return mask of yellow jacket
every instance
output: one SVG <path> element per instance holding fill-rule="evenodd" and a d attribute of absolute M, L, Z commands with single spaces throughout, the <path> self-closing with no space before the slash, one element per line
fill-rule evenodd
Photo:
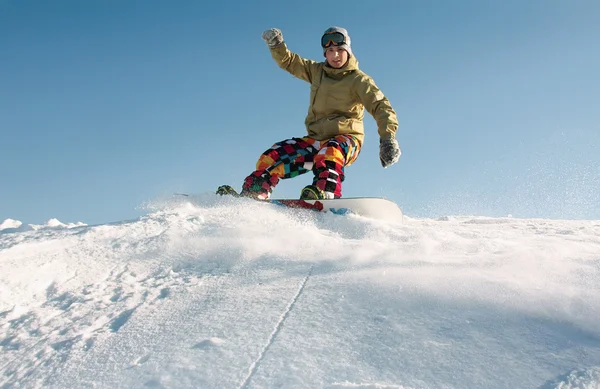
<path fill-rule="evenodd" d="M 318 140 L 325 140 L 341 134 L 350 134 L 356 136 L 362 144 L 364 137 L 364 126 L 363 121 L 365 108 L 376 120 L 380 137 L 385 138 L 394 137 L 398 127 L 397 117 L 389 101 L 376 85 L 372 78 L 358 68 L 358 62 L 354 56 L 350 56 L 346 65 L 338 70 L 326 65 L 326 62 L 318 62 L 302 58 L 288 49 L 284 42 L 277 47 L 270 49 L 272 56 L 280 67 L 296 77 L 311 83 L 310 103 L 305 122 L 309 137 Z"/>

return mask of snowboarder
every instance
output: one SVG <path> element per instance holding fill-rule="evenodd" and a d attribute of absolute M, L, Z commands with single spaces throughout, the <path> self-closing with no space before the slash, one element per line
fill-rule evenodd
<path fill-rule="evenodd" d="M 289 50 L 279 29 L 272 28 L 263 32 L 262 37 L 269 47 L 273 58 L 280 67 L 293 75 L 311 84 L 310 103 L 305 122 L 308 136 L 289 139 L 276 143 L 259 157 L 255 170 L 245 180 L 240 194 L 227 184 L 219 187 L 216 194 L 246 196 L 262 200 L 268 199 L 280 179 L 292 178 L 310 171 L 314 173 L 313 184 L 305 187 L 301 192 L 300 199 L 329 199 L 341 197 L 344 168 L 352 164 L 359 155 L 364 136 L 363 118 L 365 109 L 376 119 L 380 141 L 380 161 L 384 168 L 397 162 L 401 154 L 395 135 L 398 125 L 396 114 L 388 100 L 369 76 L 360 70 L 351 48 L 351 40 L 345 28 L 329 27 L 320 39 L 326 61 L 321 62 L 305 59 Z"/>

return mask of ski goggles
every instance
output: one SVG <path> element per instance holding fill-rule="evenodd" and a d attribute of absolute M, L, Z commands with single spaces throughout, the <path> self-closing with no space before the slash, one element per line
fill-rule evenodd
<path fill-rule="evenodd" d="M 334 32 L 330 33 L 327 33 L 322 36 L 321 40 L 321 44 L 323 48 L 327 48 L 331 46 L 331 45 L 338 46 L 345 44 L 346 44 L 344 35 L 338 32 Z"/>

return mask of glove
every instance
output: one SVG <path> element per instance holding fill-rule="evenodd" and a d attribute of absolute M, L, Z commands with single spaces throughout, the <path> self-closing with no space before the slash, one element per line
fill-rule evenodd
<path fill-rule="evenodd" d="M 386 139 L 380 139 L 380 160 L 383 167 L 386 168 L 390 166 L 398 161 L 401 154 L 401 151 L 398 143 L 394 136 Z"/>
<path fill-rule="evenodd" d="M 270 48 L 274 48 L 278 46 L 283 43 L 283 38 L 282 33 L 279 29 L 273 28 L 270 29 L 265 31 L 264 31 L 262 35 L 262 39 L 267 43 Z"/>

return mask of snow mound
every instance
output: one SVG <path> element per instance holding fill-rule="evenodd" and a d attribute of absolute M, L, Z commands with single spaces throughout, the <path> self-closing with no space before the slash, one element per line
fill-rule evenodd
<path fill-rule="evenodd" d="M 600 367 L 593 367 L 585 369 L 575 370 L 544 387 L 548 389 L 596 389 L 600 388 Z"/>
<path fill-rule="evenodd" d="M 19 228 L 22 224 L 22 222 L 17 220 L 14 220 L 9 218 L 0 223 L 0 231 L 2 231 L 8 229 L 15 229 Z"/>
<path fill-rule="evenodd" d="M 69 228 L 74 228 L 78 227 L 87 226 L 87 224 L 80 222 L 74 223 L 70 223 L 66 224 L 62 222 L 55 218 L 51 218 L 45 223 L 41 225 L 30 225 L 33 230 L 36 230 L 50 228 L 54 229 Z"/>

